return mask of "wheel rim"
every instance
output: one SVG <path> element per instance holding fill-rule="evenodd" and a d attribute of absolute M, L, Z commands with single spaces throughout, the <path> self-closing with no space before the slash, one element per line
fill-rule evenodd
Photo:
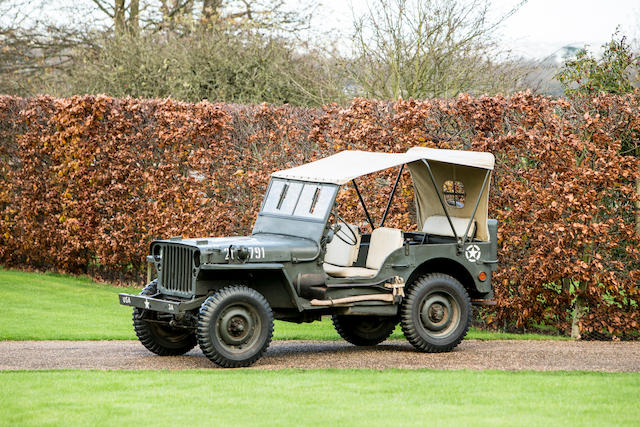
<path fill-rule="evenodd" d="M 238 303 L 227 307 L 218 317 L 215 327 L 215 333 L 218 340 L 223 347 L 227 350 L 234 353 L 244 352 L 258 341 L 261 324 L 260 318 L 256 309 L 252 305 Z"/>
<path fill-rule="evenodd" d="M 441 338 L 449 335 L 457 328 L 460 323 L 460 305 L 453 296 L 446 292 L 434 292 L 425 296 L 421 302 L 419 313 L 421 324 L 427 333 L 432 336 Z"/>

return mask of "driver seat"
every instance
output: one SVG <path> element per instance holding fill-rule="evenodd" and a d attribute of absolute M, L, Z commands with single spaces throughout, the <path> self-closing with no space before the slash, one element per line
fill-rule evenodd
<path fill-rule="evenodd" d="M 348 226 L 356 237 L 356 244 L 352 246 L 341 239 L 335 234 L 331 242 L 326 245 L 326 254 L 325 254 L 323 267 L 326 273 L 330 275 L 346 267 L 351 267 L 357 259 L 361 238 L 360 228 L 352 224 L 347 224 Z M 341 235 L 345 236 L 345 239 L 350 240 L 352 237 L 349 231 L 340 230 Z"/>
<path fill-rule="evenodd" d="M 329 245 L 327 245 L 327 253 L 323 267 L 326 273 L 330 276 L 344 278 L 357 277 L 370 278 L 376 276 L 384 261 L 390 253 L 403 246 L 403 241 L 402 230 L 393 228 L 382 227 L 372 230 L 369 248 L 366 261 L 366 268 L 360 267 L 352 267 L 353 263 L 357 257 L 357 250 L 355 256 L 349 265 L 337 265 L 331 262 L 336 260 L 329 256 Z M 344 245 L 348 246 L 346 243 L 342 242 Z M 341 240 L 335 238 L 333 240 Z"/>

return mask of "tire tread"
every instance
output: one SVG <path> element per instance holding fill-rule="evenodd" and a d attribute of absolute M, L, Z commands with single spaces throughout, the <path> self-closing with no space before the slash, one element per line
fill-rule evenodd
<path fill-rule="evenodd" d="M 472 316 L 471 303 L 468 294 L 460 282 L 451 276 L 440 273 L 431 273 L 419 277 L 409 286 L 400 309 L 401 327 L 404 335 L 409 342 L 417 349 L 424 352 L 435 353 L 448 352 L 454 349 L 465 337 L 468 331 Z M 464 299 L 464 304 L 469 307 L 467 315 L 465 331 L 455 340 L 445 346 L 432 344 L 421 337 L 413 321 L 412 311 L 419 288 L 429 281 L 434 279 L 439 279 L 447 281 L 454 287 L 459 287 Z"/>
<path fill-rule="evenodd" d="M 352 323 L 349 321 L 358 320 L 356 316 L 350 316 L 332 315 L 332 322 L 335 329 L 344 340 L 352 344 L 359 346 L 373 346 L 385 341 L 393 332 L 397 323 L 397 317 L 395 322 L 388 321 L 387 329 L 382 330 L 381 334 L 374 338 L 369 338 L 361 336 L 352 328 Z"/>
<path fill-rule="evenodd" d="M 133 312 L 132 319 L 134 331 L 138 339 L 146 349 L 160 356 L 176 356 L 185 354 L 196 346 L 197 342 L 195 334 L 191 334 L 185 341 L 183 346 L 175 348 L 166 347 L 155 340 L 154 336 L 149 327 L 149 323 L 139 317 L 140 310 L 134 307 Z M 154 295 L 156 292 L 156 281 L 154 280 L 147 285 L 140 293 L 140 295 Z"/>
<path fill-rule="evenodd" d="M 197 340 L 202 351 L 207 358 L 217 365 L 224 368 L 246 367 L 251 365 L 257 361 L 262 356 L 269 346 L 272 339 L 273 331 L 273 313 L 267 301 L 262 294 L 253 289 L 246 286 L 241 286 L 233 285 L 223 288 L 207 298 L 200 308 L 198 324 L 196 332 Z M 268 324 L 270 329 L 266 341 L 258 352 L 251 357 L 242 361 L 230 360 L 216 350 L 209 332 L 209 323 L 216 307 L 224 302 L 225 299 L 238 293 L 244 293 L 250 295 L 267 310 L 269 318 Z"/>

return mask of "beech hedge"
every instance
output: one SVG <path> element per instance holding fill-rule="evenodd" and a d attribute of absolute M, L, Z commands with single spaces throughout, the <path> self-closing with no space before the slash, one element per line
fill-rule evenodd
<path fill-rule="evenodd" d="M 143 282 L 147 247 L 152 238 L 175 236 L 217 236 L 249 233 L 271 172 L 310 161 L 346 149 L 401 152 L 415 145 L 494 152 L 497 162 L 491 186 L 490 216 L 499 219 L 499 270 L 494 276 L 497 306 L 482 313 L 488 326 L 528 328 L 550 325 L 568 334 L 575 311 L 581 310 L 578 326 L 584 335 L 595 332 L 615 337 L 637 337 L 640 323 L 640 259 L 639 236 L 635 229 L 638 212 L 637 183 L 640 179 L 637 144 L 640 137 L 640 94 L 599 96 L 572 100 L 550 98 L 525 92 L 506 97 L 469 97 L 389 102 L 355 99 L 347 106 L 328 105 L 318 109 L 264 104 L 248 106 L 203 102 L 193 104 L 169 100 L 116 99 L 105 96 L 87 96 L 58 99 L 45 96 L 32 98 L 0 97 L 0 262 L 6 266 L 83 273 L 114 282 Z M 405 172 L 387 224 L 412 229 L 415 225 L 410 177 Z M 378 173 L 362 190 L 374 216 L 380 217 L 395 172 Z M 363 217 L 352 189 L 346 188 L 339 195 L 341 210 L 351 219 Z"/>

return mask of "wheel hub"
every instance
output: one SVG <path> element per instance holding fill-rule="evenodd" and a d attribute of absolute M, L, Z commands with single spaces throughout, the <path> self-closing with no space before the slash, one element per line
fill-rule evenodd
<path fill-rule="evenodd" d="M 255 324 L 254 320 L 249 311 L 242 307 L 235 307 L 224 313 L 218 325 L 218 331 L 221 338 L 224 343 L 234 346 L 240 345 L 246 342 L 252 337 Z"/>
<path fill-rule="evenodd" d="M 444 319 L 445 315 L 445 310 L 446 310 L 445 306 L 439 303 L 437 303 L 430 306 L 429 311 L 429 319 L 435 323 L 439 323 Z"/>
<path fill-rule="evenodd" d="M 240 336 L 245 331 L 246 327 L 246 323 L 245 319 L 238 316 L 233 317 L 229 322 L 229 331 L 231 335 L 236 336 Z"/>
<path fill-rule="evenodd" d="M 426 300 L 423 305 L 420 315 L 422 323 L 426 329 L 437 332 L 446 329 L 451 323 L 453 319 L 453 312 L 451 304 L 446 297 L 439 295 L 431 295 Z"/>

